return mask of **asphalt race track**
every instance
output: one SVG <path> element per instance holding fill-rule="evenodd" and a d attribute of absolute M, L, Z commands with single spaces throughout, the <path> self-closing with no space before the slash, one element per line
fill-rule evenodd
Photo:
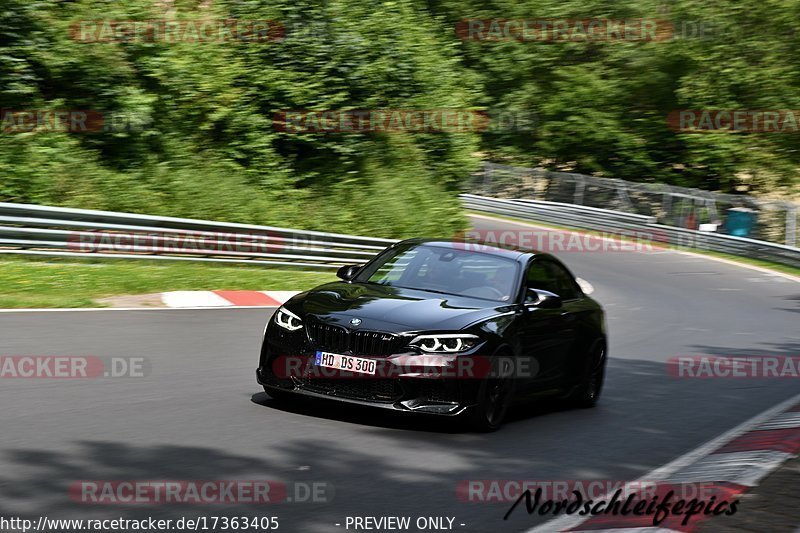
<path fill-rule="evenodd" d="M 666 359 L 687 354 L 754 355 L 800 355 L 800 284 L 782 277 L 670 251 L 655 252 L 566 253 L 559 255 L 575 274 L 589 281 L 608 314 L 611 356 L 603 398 L 595 410 L 560 410 L 548 405 L 516 411 L 501 432 L 489 435 L 461 433 L 457 427 L 439 421 L 386 415 L 383 411 L 345 407 L 328 401 L 281 408 L 257 386 L 254 375 L 261 333 L 271 310 L 258 309 L 0 313 L 0 355 L 86 355 L 146 358 L 151 370 L 146 377 L 78 380 L 5 379 L 0 386 L 0 515 L 59 518 L 172 518 L 222 515 L 279 516 L 280 531 L 317 532 L 345 531 L 345 517 L 378 515 L 455 517 L 455 531 L 489 532 L 523 531 L 543 522 L 519 509 L 504 523 L 508 503 L 466 503 L 456 497 L 458 483 L 473 479 L 571 480 L 576 479 L 633 480 L 798 392 L 797 379 L 678 379 L 667 375 Z M 70 500 L 67 489 L 78 480 L 150 480 L 275 479 L 289 484 L 324 482 L 331 501 L 248 505 L 87 505 Z M 477 227 L 515 228 L 512 223 L 474 219 Z"/>

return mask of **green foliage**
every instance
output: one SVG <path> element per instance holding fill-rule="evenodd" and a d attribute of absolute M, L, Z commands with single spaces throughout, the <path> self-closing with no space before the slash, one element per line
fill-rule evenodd
<path fill-rule="evenodd" d="M 88 0 L 76 2 L 8 0 L 2 10 L 5 24 L 0 42 L 0 107 L 8 109 L 89 109 L 130 120 L 131 127 L 95 133 L 21 133 L 0 135 L 0 200 L 77 206 L 362 233 L 397 237 L 422 233 L 444 236 L 461 228 L 464 222 L 454 191 L 476 165 L 477 136 L 473 134 L 300 134 L 275 131 L 272 121 L 277 111 L 303 109 L 462 108 L 478 97 L 477 84 L 467 82 L 448 37 L 426 12 L 403 0 L 368 9 L 355 0 L 262 2 L 234 1 L 217 3 L 175 2 L 167 15 L 151 0 Z M 191 20 L 224 19 L 268 19 L 281 21 L 289 32 L 281 42 L 78 42 L 70 36 L 71 25 L 79 21 L 165 19 Z"/>
<path fill-rule="evenodd" d="M 658 181 L 728 191 L 745 184 L 757 193 L 798 184 L 799 134 L 680 134 L 667 128 L 666 115 L 674 109 L 800 109 L 799 35 L 793 28 L 800 6 L 787 0 L 737 3 L 639 0 L 623 4 L 599 0 L 427 0 L 398 0 L 374 3 L 351 0 L 4 0 L 0 6 L 0 109 L 88 109 L 129 120 L 130 127 L 95 133 L 0 133 L 0 201 L 28 202 L 175 215 L 400 237 L 414 234 L 447 235 L 465 224 L 455 194 L 481 158 L 644 181 Z M 537 116 L 536 127 L 476 134 L 300 134 L 277 131 L 273 126 L 274 113 L 283 110 L 370 109 L 468 108 Z M 715 26 L 715 34 L 652 42 L 463 42 L 454 33 L 455 22 L 468 18 L 659 18 Z M 70 37 L 73 23 L 83 20 L 163 20 L 268 19 L 280 21 L 288 32 L 281 42 L 145 42 L 81 43 Z"/>
<path fill-rule="evenodd" d="M 461 50 L 466 66 L 480 74 L 485 97 L 481 103 L 490 107 L 521 107 L 538 115 L 538 128 L 515 135 L 484 136 L 483 148 L 491 159 L 641 181 L 655 181 L 728 191 L 746 182 L 756 192 L 768 192 L 780 186 L 798 185 L 800 134 L 704 134 L 678 133 L 667 128 L 667 113 L 679 109 L 800 109 L 800 35 L 795 29 L 800 3 L 784 0 L 730 2 L 664 1 L 638 0 L 619 4 L 601 0 L 498 0 L 490 3 L 474 0 L 441 0 L 431 3 L 433 11 L 450 25 L 467 18 L 663 19 L 674 23 L 675 37 L 664 41 L 525 42 L 507 41 L 464 42 Z"/>

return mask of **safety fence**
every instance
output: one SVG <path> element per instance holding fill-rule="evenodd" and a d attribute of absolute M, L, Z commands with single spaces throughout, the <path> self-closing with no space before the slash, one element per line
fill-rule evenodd
<path fill-rule="evenodd" d="M 105 259 L 109 258 L 198 261 L 319 269 L 337 268 L 342 265 L 364 263 L 395 240 L 350 235 L 246 224 L 12 203 L 0 203 L 0 254 L 32 255 Z M 695 230 L 660 224 L 656 216 L 638 214 L 560 202 L 526 199 L 502 199 L 463 193 L 460 197 L 465 209 L 496 215 L 506 216 L 566 227 L 645 238 L 673 246 L 705 250 L 764 260 L 800 268 L 800 248 L 713 232 Z"/>
<path fill-rule="evenodd" d="M 648 240 L 678 248 L 689 248 L 723 253 L 773 262 L 800 268 L 800 248 L 758 240 L 710 232 L 686 229 L 657 223 L 657 217 L 563 203 L 521 199 L 500 199 L 462 193 L 461 198 L 465 208 L 473 211 L 534 221 L 572 228 L 577 228 Z"/>
<path fill-rule="evenodd" d="M 344 264 L 364 263 L 395 240 L 265 226 L 92 210 L 9 203 L 0 203 L 0 253 L 68 257 L 182 260 L 310 268 L 335 268 Z"/>
<path fill-rule="evenodd" d="M 485 162 L 466 186 L 464 192 L 495 198 L 521 198 L 608 209 L 625 213 L 653 216 L 659 224 L 693 230 L 713 228 L 714 232 L 793 246 L 797 246 L 798 218 L 800 211 L 796 203 L 782 199 L 768 199 L 745 194 L 728 194 L 659 183 L 637 182 L 565 172 Z"/>

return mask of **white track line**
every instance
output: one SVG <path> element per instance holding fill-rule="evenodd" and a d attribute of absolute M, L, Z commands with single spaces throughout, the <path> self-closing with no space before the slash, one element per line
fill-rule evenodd
<path fill-rule="evenodd" d="M 767 268 L 718 257 L 692 252 L 680 250 L 669 250 L 674 252 L 693 257 L 716 261 L 722 263 L 743 268 L 779 277 L 800 283 L 800 277 L 777 271 Z"/>
<path fill-rule="evenodd" d="M 758 428 L 760 430 L 764 430 L 787 429 L 800 427 L 800 412 L 788 412 L 765 423 Z"/>
<path fill-rule="evenodd" d="M 637 479 L 636 482 L 655 481 L 667 480 L 672 475 L 692 465 L 735 438 L 763 424 L 780 413 L 800 402 L 800 393 L 751 418 L 723 434 L 682 455 L 671 462 L 655 469 L 649 473 Z M 587 517 L 566 515 L 526 531 L 526 533 L 550 533 L 554 531 L 562 531 L 574 528 L 586 521 Z M 599 500 L 610 498 L 610 493 L 602 496 Z"/>
<path fill-rule="evenodd" d="M 769 450 L 754 450 L 749 451 L 712 454 L 703 458 L 683 469 L 671 475 L 667 481 L 675 484 L 713 482 L 727 482 L 754 488 L 767 475 L 793 456 L 793 454 Z"/>

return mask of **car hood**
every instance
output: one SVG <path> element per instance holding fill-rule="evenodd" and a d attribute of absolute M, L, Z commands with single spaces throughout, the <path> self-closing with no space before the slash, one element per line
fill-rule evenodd
<path fill-rule="evenodd" d="M 441 294 L 420 290 L 361 283 L 333 282 L 296 296 L 286 304 L 288 309 L 302 317 L 312 315 L 328 323 L 350 325 L 350 319 L 357 318 L 361 320 L 359 329 L 372 329 L 395 332 L 429 330 L 459 330 L 471 324 L 510 310 L 512 306 L 488 300 Z"/>

